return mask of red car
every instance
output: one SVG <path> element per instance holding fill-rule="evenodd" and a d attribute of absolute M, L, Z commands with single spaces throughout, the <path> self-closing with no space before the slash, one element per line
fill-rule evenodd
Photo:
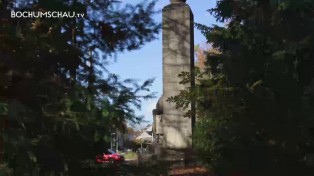
<path fill-rule="evenodd" d="M 97 155 L 96 158 L 96 163 L 109 163 L 113 164 L 116 163 L 120 163 L 124 162 L 125 159 L 124 156 L 117 153 L 110 149 L 108 149 L 101 155 Z"/>

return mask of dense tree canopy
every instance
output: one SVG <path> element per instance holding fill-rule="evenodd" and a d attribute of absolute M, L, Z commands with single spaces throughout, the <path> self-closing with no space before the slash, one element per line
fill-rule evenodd
<path fill-rule="evenodd" d="M 96 0 L 92 1 L 82 0 L 65 1 L 61 0 L 18 0 L 14 1 L 2 0 L 0 4 L 0 112 L 1 120 L 0 163 L 6 163 L 8 168 L 13 169 L 13 175 L 42 175 L 50 173 L 61 173 L 71 175 L 80 175 L 80 162 L 84 159 L 93 159 L 98 149 L 104 148 L 112 130 L 125 130 L 125 122 L 136 123 L 142 119 L 135 115 L 134 107 L 139 108 L 142 100 L 153 97 L 148 88 L 154 80 L 148 80 L 140 85 L 132 79 L 120 80 L 118 76 L 107 71 L 108 59 L 113 58 L 118 52 L 129 51 L 140 48 L 143 44 L 154 39 L 159 30 L 159 25 L 151 18 L 155 14 L 154 7 L 154 2 L 145 2 L 134 6 L 130 5 L 120 6 L 118 1 L 110 0 Z M 27 11 L 44 12 L 51 11 L 84 13 L 85 17 L 71 18 L 11 18 L 11 11 Z"/>
<path fill-rule="evenodd" d="M 314 95 L 313 88 L 314 66 L 314 16 L 313 12 L 314 6 L 314 1 L 300 0 L 296 1 L 290 0 L 241 0 L 235 1 L 219 0 L 215 8 L 209 10 L 219 22 L 229 24 L 224 27 L 214 25 L 209 27 L 197 23 L 197 27 L 202 30 L 208 41 L 219 53 L 212 53 L 208 55 L 206 63 L 206 70 L 202 72 L 197 72 L 197 85 L 193 91 L 183 90 L 180 95 L 170 98 L 170 101 L 176 102 L 178 106 L 186 106 L 189 100 L 195 101 L 197 105 L 197 113 L 198 121 L 194 131 L 194 146 L 200 154 L 200 158 L 218 173 L 226 174 L 238 171 L 244 175 L 314 175 L 314 136 L 313 132 L 314 122 Z M 188 78 L 188 74 L 182 74 L 183 78 L 183 84 Z"/>

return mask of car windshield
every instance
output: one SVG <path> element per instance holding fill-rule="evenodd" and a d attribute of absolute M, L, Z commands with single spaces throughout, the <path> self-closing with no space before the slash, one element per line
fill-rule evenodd
<path fill-rule="evenodd" d="M 113 150 L 109 149 L 107 151 L 108 154 L 115 154 L 115 152 Z"/>

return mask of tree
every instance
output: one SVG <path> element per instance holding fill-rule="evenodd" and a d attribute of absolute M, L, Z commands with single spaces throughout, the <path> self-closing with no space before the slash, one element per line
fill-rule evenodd
<path fill-rule="evenodd" d="M 155 39 L 160 27 L 151 17 L 155 14 L 154 7 L 155 2 L 146 2 L 134 6 L 128 5 L 119 9 L 118 1 L 108 0 L 98 0 L 94 1 L 76 0 L 72 1 L 46 0 L 32 1 L 34 0 L 12 1 L 2 0 L 0 4 L 0 99 L 1 133 L 4 140 L 3 160 L 14 171 L 14 175 L 43 175 L 47 173 L 77 175 L 82 173 L 80 169 L 80 162 L 85 159 L 94 157 L 95 153 L 107 146 L 112 128 L 124 128 L 124 122 L 137 123 L 142 119 L 136 116 L 133 107 L 140 108 L 141 101 L 154 96 L 147 88 L 153 83 L 152 79 L 146 81 L 140 85 L 132 79 L 120 80 L 118 76 L 107 71 L 107 63 L 109 58 L 120 52 L 138 49 L 144 44 Z M 85 13 L 85 18 L 10 18 L 11 11 L 33 11 L 46 12 L 51 11 Z M 3 127 L 4 122 L 8 123 L 7 127 Z"/>
<path fill-rule="evenodd" d="M 313 109 L 313 79 L 314 53 L 312 49 L 314 44 L 313 31 L 314 26 L 312 9 L 314 5 L 312 1 L 271 1 L 267 0 L 237 1 L 222 0 L 217 2 L 216 7 L 210 10 L 219 22 L 229 22 L 226 27 L 215 26 L 209 27 L 200 24 L 196 24 L 207 38 L 208 42 L 222 53 L 207 57 L 207 65 L 211 69 L 197 74 L 197 80 L 198 84 L 193 91 L 185 90 L 179 95 L 168 99 L 180 106 L 185 106 L 192 100 L 196 102 L 198 121 L 194 133 L 194 146 L 199 153 L 200 158 L 218 173 L 228 174 L 237 171 L 241 172 L 245 175 L 310 175 L 314 173 L 313 156 L 313 120 L 314 114 Z"/>
<path fill-rule="evenodd" d="M 195 48 L 195 55 L 197 59 L 196 64 L 198 68 L 202 71 L 204 71 L 207 64 L 206 65 L 207 60 L 206 59 L 208 55 L 215 55 L 220 54 L 219 50 L 216 49 L 211 47 L 209 44 L 206 44 L 202 45 L 196 45 Z M 207 68 L 205 69 L 209 69 L 211 68 Z"/>

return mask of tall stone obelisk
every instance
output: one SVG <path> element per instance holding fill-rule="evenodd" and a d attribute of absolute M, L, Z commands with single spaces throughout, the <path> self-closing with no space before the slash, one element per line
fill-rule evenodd
<path fill-rule="evenodd" d="M 163 95 L 158 104 L 162 113 L 157 117 L 161 117 L 162 141 L 162 145 L 164 148 L 179 149 L 183 149 L 190 148 L 191 146 L 192 124 L 193 118 L 187 118 L 183 116 L 188 110 L 176 109 L 175 104 L 166 101 L 169 97 L 174 96 L 180 93 L 180 90 L 183 90 L 193 86 L 194 83 L 187 85 L 180 84 L 181 79 L 177 76 L 182 72 L 191 72 L 194 68 L 194 41 L 193 14 L 189 6 L 185 2 L 187 0 L 171 0 L 171 3 L 163 8 L 162 15 L 162 27 L 163 61 Z"/>

